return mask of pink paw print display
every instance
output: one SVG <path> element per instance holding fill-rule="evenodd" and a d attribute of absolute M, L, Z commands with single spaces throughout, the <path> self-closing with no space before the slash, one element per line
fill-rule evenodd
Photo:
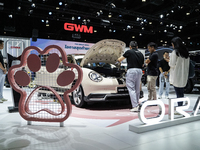
<path fill-rule="evenodd" d="M 72 111 L 72 107 L 69 95 L 74 90 L 79 87 L 82 80 L 83 75 L 82 70 L 78 65 L 74 64 L 68 62 L 67 56 L 64 50 L 60 47 L 56 45 L 50 45 L 43 50 L 39 48 L 34 46 L 30 46 L 25 48 L 21 56 L 21 64 L 10 67 L 8 74 L 8 78 L 11 85 L 14 90 L 20 93 L 20 99 L 18 107 L 20 115 L 26 120 L 30 122 L 30 121 L 53 122 L 58 122 L 63 123 L 70 115 Z"/>

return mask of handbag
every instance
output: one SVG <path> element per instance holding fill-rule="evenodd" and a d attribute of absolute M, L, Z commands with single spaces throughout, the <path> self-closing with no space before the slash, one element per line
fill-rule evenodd
<path fill-rule="evenodd" d="M 193 78 L 195 75 L 195 66 L 196 62 L 190 59 L 189 69 L 189 73 L 188 78 Z"/>

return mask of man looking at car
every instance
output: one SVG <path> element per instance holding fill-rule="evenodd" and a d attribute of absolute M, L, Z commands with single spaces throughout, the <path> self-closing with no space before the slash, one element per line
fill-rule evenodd
<path fill-rule="evenodd" d="M 156 92 L 156 80 L 158 75 L 157 68 L 158 59 L 158 55 L 156 51 L 156 44 L 152 42 L 150 42 L 147 46 L 150 53 L 149 58 L 144 62 L 148 65 L 147 68 L 147 82 L 148 96 L 148 100 L 155 100 L 157 99 Z"/>
<path fill-rule="evenodd" d="M 7 71 L 5 68 L 4 63 L 3 57 L 1 51 L 0 51 L 0 103 L 4 103 L 3 102 L 8 100 L 6 99 L 4 99 L 3 96 L 3 90 L 5 79 L 5 75 Z M 0 50 L 1 50 L 4 48 L 4 41 L 0 40 Z"/>
<path fill-rule="evenodd" d="M 142 68 L 144 64 L 144 57 L 142 53 L 138 50 L 138 45 L 136 41 L 131 41 L 129 45 L 130 49 L 131 50 L 126 51 L 123 55 L 124 56 L 119 57 L 118 60 L 120 62 L 124 60 L 126 57 L 127 61 L 127 68 L 126 81 L 126 85 L 129 92 L 130 97 L 132 106 L 131 112 L 136 112 L 138 111 L 140 94 L 140 83 L 142 75 Z"/>

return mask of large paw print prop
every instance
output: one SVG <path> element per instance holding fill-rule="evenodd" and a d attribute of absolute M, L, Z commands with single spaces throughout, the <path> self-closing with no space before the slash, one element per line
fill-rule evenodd
<path fill-rule="evenodd" d="M 70 115 L 72 111 L 72 106 L 68 94 L 75 90 L 80 84 L 82 80 L 83 75 L 82 70 L 78 65 L 72 64 L 67 62 L 67 56 L 62 48 L 56 45 L 50 45 L 43 50 L 37 47 L 33 46 L 27 47 L 23 52 L 21 58 L 21 64 L 13 66 L 9 69 L 8 76 L 9 81 L 13 89 L 21 94 L 19 105 L 18 104 L 20 114 L 25 120 L 30 121 L 56 122 L 62 122 L 66 120 Z M 36 73 L 41 69 L 41 61 L 38 55 L 34 54 L 30 54 L 31 51 L 35 50 L 41 55 L 48 54 L 51 50 L 55 50 L 56 49 L 60 52 L 62 60 L 64 66 L 72 69 L 64 70 L 58 75 L 56 82 L 60 87 L 65 87 L 73 82 L 74 82 L 75 76 L 74 69 L 77 70 L 78 77 L 76 80 L 75 85 L 65 91 L 62 98 L 57 91 L 52 88 L 51 86 L 41 85 L 31 90 L 30 94 L 27 94 L 27 90 L 23 89 L 24 86 L 28 86 L 31 80 L 29 74 L 25 71 L 20 68 L 27 66 L 30 71 Z M 38 90 L 44 89 L 44 88 L 50 91 L 55 96 L 58 101 L 55 105 L 60 105 L 58 110 L 54 107 L 46 107 L 46 109 L 44 104 L 40 109 L 33 109 L 31 101 L 32 101 Z M 46 64 L 46 69 L 49 74 L 53 73 L 59 68 L 60 60 L 59 55 L 55 53 L 51 53 L 47 59 Z M 52 79 L 47 79 L 50 80 Z"/>

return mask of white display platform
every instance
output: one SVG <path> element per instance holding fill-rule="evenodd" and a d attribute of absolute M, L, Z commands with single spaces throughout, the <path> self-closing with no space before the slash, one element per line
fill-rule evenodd
<path fill-rule="evenodd" d="M 150 131 L 159 129 L 173 126 L 177 125 L 191 122 L 200 120 L 200 115 L 187 117 L 182 117 L 182 115 L 178 116 L 179 117 L 175 116 L 175 119 L 172 121 L 168 119 L 168 115 L 165 115 L 164 119 L 162 121 L 155 124 L 143 124 L 139 119 L 135 119 L 129 126 L 129 131 L 132 131 L 136 133 L 141 133 Z"/>

